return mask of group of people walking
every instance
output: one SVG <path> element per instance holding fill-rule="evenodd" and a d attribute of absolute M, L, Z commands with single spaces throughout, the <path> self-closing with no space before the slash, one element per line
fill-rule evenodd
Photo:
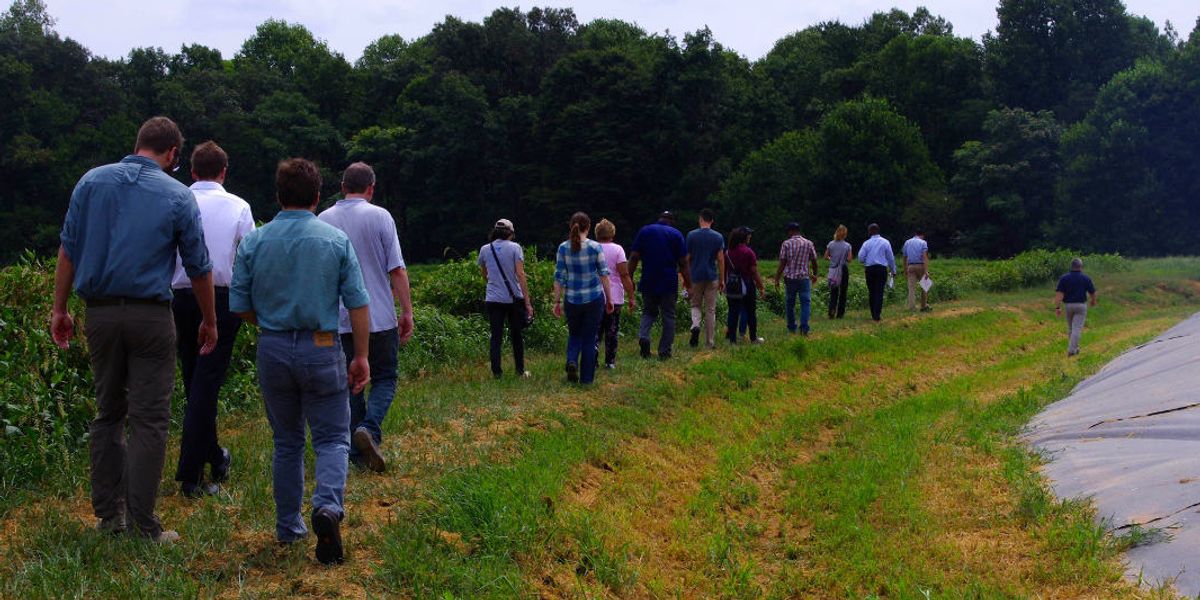
<path fill-rule="evenodd" d="M 52 340 L 65 349 L 76 331 L 67 303 L 73 289 L 86 305 L 84 329 L 95 383 L 97 414 L 89 429 L 91 497 L 99 531 L 130 532 L 162 544 L 178 540 L 178 533 L 164 529 L 155 511 L 165 456 L 177 357 L 180 363 L 186 407 L 175 479 L 183 496 L 195 498 L 218 493 L 233 467 L 233 455 L 217 440 L 217 402 L 242 321 L 258 325 L 257 374 L 274 444 L 272 476 L 278 542 L 295 543 L 316 532 L 316 559 L 328 565 L 344 560 L 340 532 L 349 464 L 384 472 L 382 426 L 396 392 L 398 351 L 414 334 L 408 274 L 392 216 L 374 204 L 375 173 L 367 163 L 352 163 L 341 176 L 342 199 L 317 215 L 322 180 L 315 164 L 297 157 L 280 162 L 274 175 L 279 214 L 257 229 L 246 201 L 224 190 L 229 156 L 214 142 L 204 142 L 191 153 L 191 188 L 167 175 L 181 164 L 182 133 L 171 119 L 156 116 L 139 127 L 133 155 L 85 173 L 74 189 L 61 232 L 51 319 Z M 652 328 L 661 321 L 657 358 L 671 358 L 680 285 L 690 301 L 691 346 L 716 347 L 716 297 L 723 294 L 730 304 L 724 337 L 736 344 L 744 325 L 752 342 L 759 342 L 755 303 L 766 295 L 749 227 L 736 227 L 727 239 L 713 229 L 716 214 L 707 208 L 699 212 L 698 227 L 684 236 L 668 211 L 638 231 L 627 253 L 617 243 L 614 223 L 576 212 L 569 221 L 568 239 L 557 247 L 553 290 L 554 314 L 567 322 L 566 376 L 571 382 L 592 383 L 600 363 L 615 369 L 621 311 L 642 309 L 637 337 L 640 357 L 652 358 Z M 489 355 L 493 376 L 502 376 L 501 345 L 507 328 L 518 376 L 527 377 L 522 333 L 535 318 L 522 252 L 511 220 L 499 219 L 477 259 L 486 283 L 485 305 L 491 333 Z M 819 278 L 815 246 L 790 222 L 774 283 L 786 286 L 787 330 L 808 334 L 812 286 Z M 865 265 L 873 319 L 880 320 L 884 286 L 897 270 L 891 246 L 873 224 L 857 258 Z M 844 317 L 850 264 L 855 258 L 842 225 L 827 246 L 830 319 Z M 911 309 L 928 309 L 919 280 L 928 275 L 928 247 L 920 231 L 902 247 Z M 1058 302 L 1066 304 L 1071 325 L 1071 354 L 1077 352 L 1085 294 L 1096 295 L 1090 279 L 1078 272 L 1060 280 Z M 307 427 L 315 454 L 315 483 L 308 524 L 302 514 Z"/>

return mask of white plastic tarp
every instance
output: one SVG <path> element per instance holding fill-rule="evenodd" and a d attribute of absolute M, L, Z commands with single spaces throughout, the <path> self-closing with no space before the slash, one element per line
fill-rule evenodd
<path fill-rule="evenodd" d="M 1156 541 L 1133 548 L 1126 555 L 1127 575 L 1153 585 L 1173 582 L 1178 592 L 1192 597 L 1200 593 L 1200 312 L 1153 340 L 1118 357 L 1092 377 L 1080 383 L 1068 397 L 1049 406 L 1031 422 L 1024 438 L 1048 460 L 1043 471 L 1058 498 L 1092 498 L 1099 517 L 1112 530 L 1136 525 L 1164 532 L 1149 539 Z"/>

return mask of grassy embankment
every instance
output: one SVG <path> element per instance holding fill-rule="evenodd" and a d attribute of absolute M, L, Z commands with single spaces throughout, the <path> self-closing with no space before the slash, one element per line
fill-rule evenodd
<path fill-rule="evenodd" d="M 386 428 L 390 470 L 382 476 L 354 472 L 347 489 L 349 563 L 329 570 L 313 562 L 310 545 L 282 549 L 273 544 L 269 433 L 252 397 L 222 416 L 222 439 L 234 450 L 235 470 L 224 494 L 195 503 L 175 495 L 168 468 L 160 513 L 185 539 L 171 549 L 94 534 L 85 485 L 86 461 L 78 452 L 65 452 L 60 466 L 6 503 L 0 595 L 105 597 L 326 595 L 431 597 L 598 596 L 662 597 L 913 596 L 1143 596 L 1120 579 L 1117 555 L 1123 543 L 1093 525 L 1086 505 L 1051 501 L 1035 473 L 1035 462 L 1011 437 L 1024 421 L 1119 352 L 1155 335 L 1200 306 L 1199 260 L 1140 261 L 1130 272 L 1099 275 L 1103 304 L 1090 315 L 1082 358 L 1066 359 L 1063 326 L 1053 316 L 1046 288 L 997 294 L 967 288 L 931 313 L 907 317 L 894 302 L 878 326 L 854 310 L 845 322 L 826 322 L 820 310 L 810 339 L 787 338 L 777 317 L 765 317 L 766 346 L 696 352 L 681 346 L 668 364 L 641 362 L 628 340 L 615 373 L 602 373 L 596 386 L 585 391 L 562 383 L 559 356 L 542 354 L 533 359 L 534 379 L 493 382 L 476 359 L 403 382 Z M 944 263 L 941 277 L 965 277 L 979 263 Z"/>

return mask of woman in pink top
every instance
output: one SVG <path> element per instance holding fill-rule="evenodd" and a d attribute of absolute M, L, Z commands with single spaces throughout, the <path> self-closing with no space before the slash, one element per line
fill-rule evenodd
<path fill-rule="evenodd" d="M 602 219 L 595 227 L 595 238 L 600 244 L 610 272 L 618 275 L 622 285 L 610 287 L 614 310 L 604 315 L 602 319 L 596 342 L 598 351 L 602 337 L 605 345 L 605 368 L 614 369 L 617 350 L 620 310 L 627 297 L 630 314 L 635 310 L 635 293 L 624 249 L 612 241 L 615 237 L 615 225 L 606 219 Z"/>

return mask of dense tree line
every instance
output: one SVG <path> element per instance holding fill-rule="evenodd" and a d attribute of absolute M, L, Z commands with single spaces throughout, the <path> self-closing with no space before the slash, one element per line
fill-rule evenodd
<path fill-rule="evenodd" d="M 380 179 L 376 200 L 396 215 L 407 254 L 416 259 L 462 254 L 479 244 L 496 217 L 512 218 L 523 241 L 548 247 L 563 237 L 566 217 L 579 208 L 616 222 L 622 240 L 664 207 L 682 214 L 684 226 L 703 205 L 717 208 L 724 228 L 746 223 L 760 228 L 755 244 L 771 255 L 786 220 L 796 220 L 818 241 L 843 222 L 860 238 L 867 222 L 878 221 L 889 231 L 922 225 L 940 252 L 1002 257 L 1033 247 L 1061 245 L 1139 255 L 1199 252 L 1200 144 L 1200 31 L 1184 39 L 1128 12 L 1118 0 L 1000 0 L 997 29 L 978 42 L 955 35 L 951 24 L 925 10 L 879 12 L 861 24 L 822 23 L 781 38 L 766 56 L 753 63 L 721 45 L 706 28 L 678 38 L 651 33 L 618 19 L 579 23 L 571 9 L 498 9 L 479 24 L 448 17 L 418 40 L 389 35 L 372 42 L 353 65 L 299 24 L 267 20 L 232 58 L 200 45 L 184 45 L 175 53 L 139 47 L 120 60 L 103 59 L 58 34 L 41 0 L 16 0 L 0 20 L 0 261 L 11 260 L 26 248 L 52 253 L 73 184 L 85 170 L 125 155 L 140 121 L 160 113 L 178 120 L 191 144 L 213 138 L 231 154 L 228 188 L 246 198 L 264 221 L 274 215 L 272 172 L 279 158 L 302 155 L 320 163 L 332 198 L 339 170 L 354 159 L 374 163 Z"/>

